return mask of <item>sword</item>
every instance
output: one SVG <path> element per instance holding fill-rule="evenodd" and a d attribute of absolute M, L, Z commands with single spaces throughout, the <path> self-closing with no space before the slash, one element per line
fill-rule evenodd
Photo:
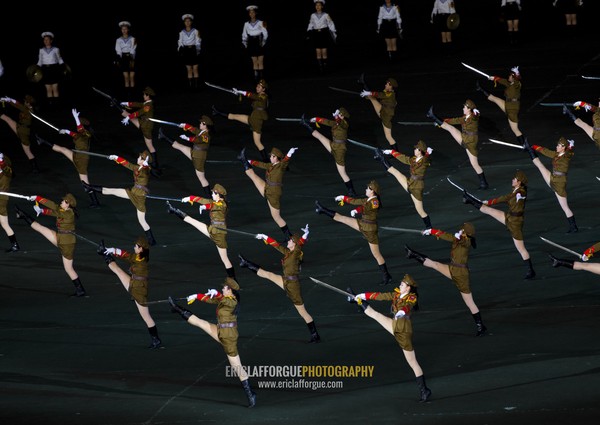
<path fill-rule="evenodd" d="M 172 201 L 181 202 L 181 198 L 173 198 L 165 197 L 150 195 L 146 195 L 146 198 L 150 199 L 163 200 L 168 201 Z"/>
<path fill-rule="evenodd" d="M 377 149 L 376 147 L 366 144 L 351 139 L 347 139 L 348 142 L 361 147 L 369 149 L 373 151 L 376 151 Z"/>
<path fill-rule="evenodd" d="M 600 80 L 600 77 L 588 76 L 583 76 L 582 74 L 581 78 L 585 79 L 596 80 Z"/>
<path fill-rule="evenodd" d="M 469 192 L 468 192 L 463 188 L 456 184 L 448 177 L 447 178 L 448 182 L 454 186 L 455 187 L 459 189 L 460 191 L 469 193 L 472 197 L 478 201 L 484 203 L 480 199 L 476 197 Z"/>
<path fill-rule="evenodd" d="M 214 84 L 208 83 L 210 82 L 205 82 L 205 83 L 207 86 L 233 94 L 235 94 L 235 92 L 231 89 L 220 86 Z"/>
<path fill-rule="evenodd" d="M 115 107 L 116 108 L 121 112 L 123 112 L 123 108 L 122 108 L 117 100 L 108 94 L 99 90 L 98 88 L 92 87 L 93 90 L 97 93 L 106 98 L 110 100 L 111 106 Z"/>
<path fill-rule="evenodd" d="M 514 148 L 522 150 L 524 149 L 523 146 L 509 143 L 494 139 L 491 139 L 490 137 L 489 141 L 493 143 L 511 147 Z"/>
<path fill-rule="evenodd" d="M 574 103 L 572 102 L 563 102 L 561 103 L 540 103 L 541 106 L 552 107 L 561 107 L 565 105 L 571 105 Z"/>
<path fill-rule="evenodd" d="M 414 229 L 402 228 L 390 227 L 380 226 L 381 229 L 393 231 L 404 232 L 413 233 L 417 233 L 422 235 L 422 231 L 420 230 Z"/>
<path fill-rule="evenodd" d="M 179 128 L 181 126 L 177 123 L 167 121 L 159 120 L 160 119 L 149 118 L 149 120 L 154 122 L 167 125 L 174 126 Z"/>
<path fill-rule="evenodd" d="M 302 120 L 299 118 L 274 118 L 278 121 L 289 122 L 299 122 Z"/>
<path fill-rule="evenodd" d="M 0 195 L 4 195 L 6 196 L 18 198 L 25 199 L 29 200 L 30 196 L 27 196 L 13 193 L 7 192 L 2 192 L 4 191 L 0 192 Z"/>
<path fill-rule="evenodd" d="M 360 92 L 358 92 L 350 90 L 340 88 L 329 86 L 329 88 L 335 91 L 351 94 L 360 95 Z"/>
<path fill-rule="evenodd" d="M 576 252 L 558 244 L 551 241 L 540 236 L 540 240 L 541 239 L 545 242 L 568 253 L 572 254 L 576 256 L 583 261 L 582 256 L 582 255 Z"/>
<path fill-rule="evenodd" d="M 355 298 L 355 295 L 354 295 L 336 287 L 328 284 L 312 277 L 309 278 L 315 283 L 326 288 L 350 298 L 353 299 Z"/>
<path fill-rule="evenodd" d="M 483 76 L 484 76 L 489 79 L 490 79 L 490 75 L 486 74 L 483 72 L 473 67 L 462 62 L 461 63 L 462 65 L 469 69 L 478 73 Z"/>
<path fill-rule="evenodd" d="M 432 122 L 411 122 L 399 121 L 396 123 L 403 125 L 423 126 L 431 126 L 436 124 Z"/>
<path fill-rule="evenodd" d="M 96 242 L 93 241 L 76 233 L 72 231 L 67 232 L 71 234 L 72 234 L 78 238 L 91 244 L 97 247 L 98 247 L 102 246 Z"/>
<path fill-rule="evenodd" d="M 169 300 L 167 299 L 162 299 L 164 300 L 159 300 L 146 302 L 145 306 L 146 305 L 150 305 L 169 302 Z M 187 297 L 184 297 L 180 298 L 174 298 L 173 301 L 180 301 L 187 300 Z"/>
<path fill-rule="evenodd" d="M 600 177 L 596 176 L 597 180 L 599 180 L 600 182 Z"/>
<path fill-rule="evenodd" d="M 29 113 L 32 115 L 32 116 L 40 121 L 58 132 L 60 131 L 58 128 L 48 122 L 44 120 L 40 117 L 36 115 L 32 112 Z"/>
<path fill-rule="evenodd" d="M 100 154 L 92 152 L 74 149 L 71 149 L 73 152 L 91 156 L 101 157 L 102 158 L 109 159 L 109 155 Z"/>
<path fill-rule="evenodd" d="M 239 234 L 253 237 L 254 239 L 256 236 L 256 234 L 242 231 L 237 230 L 229 228 L 224 228 L 216 227 L 215 225 L 215 228 L 226 232 L 230 232 Z"/>

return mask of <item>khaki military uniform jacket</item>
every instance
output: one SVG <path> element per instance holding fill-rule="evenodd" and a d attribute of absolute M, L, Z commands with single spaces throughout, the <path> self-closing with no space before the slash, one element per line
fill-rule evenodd
<path fill-rule="evenodd" d="M 413 293 L 409 293 L 402 296 L 398 291 L 383 293 L 379 292 L 371 293 L 365 293 L 367 300 L 376 300 L 380 301 L 387 300 L 392 300 L 391 313 L 393 317 L 393 325 L 394 337 L 402 349 L 408 351 L 413 351 L 412 338 L 412 323 L 410 319 L 410 313 L 417 301 L 417 296 Z M 394 317 L 396 313 L 401 310 L 404 311 L 405 315 L 399 318 Z"/>
<path fill-rule="evenodd" d="M 280 199 L 282 194 L 282 189 L 283 185 L 282 182 L 285 171 L 289 164 L 289 157 L 286 156 L 283 160 L 275 164 L 257 161 L 252 161 L 252 165 L 266 170 L 265 179 L 265 185 L 264 196 L 272 207 L 277 209 L 281 209 Z"/>
<path fill-rule="evenodd" d="M 527 188 L 521 185 L 510 193 L 488 201 L 488 205 L 493 205 L 506 202 L 509 209 L 505 213 L 505 219 L 506 225 L 511 234 L 512 237 L 517 240 L 523 240 L 523 234 L 522 232 L 524 220 L 524 213 L 527 194 Z"/>
<path fill-rule="evenodd" d="M 397 105 L 396 97 L 394 91 L 382 91 L 380 92 L 375 92 L 373 97 L 374 97 L 380 101 L 382 107 L 380 113 L 380 118 L 383 124 L 387 128 L 392 128 L 392 119 L 395 114 L 395 109 Z"/>
<path fill-rule="evenodd" d="M 4 156 L 3 161 L 0 162 L 0 190 L 5 192 L 9 190 L 13 172 L 11 160 L 5 155 Z M 8 199 L 9 199 L 7 195 L 0 195 L 0 215 L 4 216 L 8 215 L 7 207 Z"/>
<path fill-rule="evenodd" d="M 555 151 L 542 147 L 536 145 L 535 150 L 543 155 L 552 159 L 552 171 L 550 179 L 550 186 L 560 197 L 567 197 L 566 187 L 568 170 L 570 161 L 574 155 L 572 151 L 568 149 L 561 155 L 560 155 Z"/>
<path fill-rule="evenodd" d="M 207 296 L 202 296 L 201 301 L 211 304 L 218 304 L 216 309 L 218 338 L 221 343 L 226 354 L 231 357 L 234 357 L 238 355 L 237 344 L 238 336 L 237 321 L 237 317 L 234 312 L 238 303 L 236 298 L 232 296 L 227 297 L 222 295 L 220 296 L 211 298 Z"/>
<path fill-rule="evenodd" d="M 408 184 L 408 192 L 418 200 L 422 202 L 423 198 L 422 194 L 424 187 L 424 177 L 428 167 L 430 166 L 430 161 L 428 155 L 424 155 L 419 161 L 416 156 L 410 157 L 398 152 L 394 152 L 393 155 L 396 159 L 404 164 L 409 165 L 410 169 L 410 176 L 407 182 Z"/>
<path fill-rule="evenodd" d="M 82 151 L 89 151 L 90 145 L 91 133 L 82 126 L 77 127 L 77 132 L 70 132 L 71 137 L 72 136 L 74 144 L 74 149 Z M 73 162 L 79 174 L 86 175 L 88 174 L 89 155 L 73 152 Z"/>
<path fill-rule="evenodd" d="M 150 176 L 150 167 L 144 167 L 140 168 L 137 164 L 133 164 L 121 158 L 116 161 L 121 165 L 133 172 L 134 181 L 134 185 L 131 189 L 126 189 L 127 195 L 138 211 L 142 212 L 146 212 L 145 200 L 147 195 L 149 194 L 148 184 Z"/>
<path fill-rule="evenodd" d="M 477 148 L 478 138 L 478 124 L 479 116 L 474 114 L 470 114 L 472 115 L 446 119 L 445 122 L 451 125 L 461 125 L 462 141 L 462 146 L 469 151 L 472 155 L 477 156 L 478 152 Z"/>

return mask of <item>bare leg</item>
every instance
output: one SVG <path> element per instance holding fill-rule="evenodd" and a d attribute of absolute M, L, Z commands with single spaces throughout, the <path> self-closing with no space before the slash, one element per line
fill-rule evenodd
<path fill-rule="evenodd" d="M 406 177 L 399 170 L 394 167 L 390 167 L 387 171 L 394 176 L 406 192 L 407 190 L 408 192 L 408 181 Z"/>
<path fill-rule="evenodd" d="M 423 202 L 419 200 L 417 200 L 412 194 L 410 195 L 416 210 L 418 214 L 421 218 L 424 218 L 428 216 L 423 207 Z"/>
<path fill-rule="evenodd" d="M 34 159 L 35 157 L 32 152 L 31 149 L 31 147 L 27 145 L 21 144 L 21 146 L 24 152 L 28 159 Z"/>
<path fill-rule="evenodd" d="M 532 162 L 538 169 L 547 185 L 550 186 L 550 184 L 551 172 L 544 166 L 539 158 L 535 158 Z"/>
<path fill-rule="evenodd" d="M 506 225 L 505 215 L 504 212 L 488 206 L 484 205 L 482 205 L 480 209 L 480 212 L 490 216 L 492 217 L 504 225 Z"/>
<path fill-rule="evenodd" d="M 523 260 L 527 260 L 531 258 L 526 248 L 523 240 L 517 240 L 513 238 L 513 240 L 514 244 L 517 249 Z"/>
<path fill-rule="evenodd" d="M 204 223 L 191 217 L 191 216 L 187 215 L 184 219 L 183 221 L 189 224 L 195 228 L 207 237 L 210 237 L 207 225 Z"/>
<path fill-rule="evenodd" d="M 462 298 L 466 305 L 469 309 L 471 313 L 471 314 L 475 314 L 479 312 L 479 310 L 474 301 L 471 293 L 467 294 L 463 293 L 461 293 Z"/>
<path fill-rule="evenodd" d="M 182 144 L 178 142 L 174 142 L 172 145 L 173 148 L 179 151 L 183 154 L 190 160 L 192 160 L 191 152 L 191 148 Z"/>
<path fill-rule="evenodd" d="M 313 318 L 312 317 L 307 311 L 304 304 L 300 305 L 294 305 L 298 313 L 303 319 L 305 323 L 309 323 L 313 322 Z"/>
<path fill-rule="evenodd" d="M 593 127 L 590 125 L 586 123 L 579 118 L 577 118 L 574 122 L 577 126 L 584 130 L 584 131 L 593 141 Z"/>
<path fill-rule="evenodd" d="M 357 231 L 359 231 L 359 229 L 358 224 L 356 219 L 336 213 L 333 218 L 333 220 L 344 224 L 348 226 Z"/>
<path fill-rule="evenodd" d="M 37 222 L 35 222 L 31 224 L 31 228 L 39 233 L 43 236 L 49 241 L 56 247 L 57 247 L 57 239 L 56 232 L 44 226 L 43 226 Z"/>
<path fill-rule="evenodd" d="M 136 302 L 135 303 L 139 313 L 148 328 L 151 328 L 155 326 L 155 323 L 153 319 L 150 314 L 149 309 L 147 306 L 143 306 Z"/>
<path fill-rule="evenodd" d="M 240 114 L 230 114 L 232 113 L 228 114 L 228 119 L 231 120 L 237 121 L 247 125 L 249 124 L 249 120 L 248 122 L 249 117 L 248 115 Z"/>
<path fill-rule="evenodd" d="M 338 173 L 344 182 L 346 182 L 350 181 L 350 178 L 347 173 L 346 170 L 345 166 L 340 165 L 336 163 L 336 166 Z"/>
<path fill-rule="evenodd" d="M 217 247 L 218 252 L 221 259 L 226 269 L 233 268 L 233 266 L 231 262 L 228 257 L 228 253 L 226 249 Z"/>
<path fill-rule="evenodd" d="M 600 274 L 600 263 L 590 263 L 578 262 L 574 262 L 573 269 L 574 270 L 581 270 L 596 274 Z"/>
<path fill-rule="evenodd" d="M 74 269 L 73 264 L 73 259 L 68 259 L 64 257 L 62 257 L 63 265 L 64 269 L 72 281 L 78 278 L 78 275 Z"/>
<path fill-rule="evenodd" d="M 379 266 L 380 265 L 385 264 L 385 260 L 383 256 L 382 256 L 380 252 L 379 246 L 380 245 L 376 244 L 369 243 L 369 247 L 371 251 L 372 254 L 376 260 Z"/>
<path fill-rule="evenodd" d="M 129 199 L 129 198 L 125 189 L 115 188 L 103 188 L 101 193 L 105 195 L 110 195 L 115 196 L 120 198 Z"/>
<path fill-rule="evenodd" d="M 246 370 L 242 367 L 241 360 L 239 355 L 233 357 L 228 355 L 227 356 L 228 360 L 232 369 L 232 370 L 236 371 L 236 373 L 241 381 L 245 381 L 248 377 Z"/>
<path fill-rule="evenodd" d="M 252 131 L 253 141 L 258 150 L 261 151 L 265 149 L 264 146 L 261 141 L 261 133 L 253 132 Z"/>
<path fill-rule="evenodd" d="M 271 215 L 274 220 L 279 227 L 283 227 L 287 225 L 286 221 L 281 217 L 281 213 L 280 209 L 275 208 L 267 201 Z"/>
<path fill-rule="evenodd" d="M 3 115 L 0 115 L 0 119 L 6 122 L 15 134 L 17 134 L 17 127 L 16 129 L 17 124 L 14 120 L 5 114 L 1 114 Z"/>
<path fill-rule="evenodd" d="M 490 94 L 488 98 L 487 99 L 497 105 L 502 111 L 502 112 L 506 113 L 505 102 L 505 100 Z"/>
<path fill-rule="evenodd" d="M 268 271 L 261 268 L 260 268 L 257 273 L 258 276 L 265 279 L 269 280 L 274 283 L 278 286 L 283 290 L 284 290 L 283 280 L 283 276 Z"/>
<path fill-rule="evenodd" d="M 566 197 L 559 196 L 559 195 L 555 193 L 557 199 L 562 209 L 566 216 L 567 217 L 571 217 L 574 215 L 570 208 L 569 208 Z"/>
<path fill-rule="evenodd" d="M 14 232 L 12 228 L 10 227 L 8 219 L 8 216 L 0 215 L 0 225 L 4 230 L 9 237 L 14 235 Z"/>
<path fill-rule="evenodd" d="M 265 185 L 265 181 L 256 174 L 253 169 L 249 169 L 245 171 L 246 174 L 252 181 L 261 195 L 262 196 L 264 197 Z"/>
<path fill-rule="evenodd" d="M 445 264 L 432 260 L 428 257 L 423 264 L 426 267 L 431 268 L 437 271 L 449 279 L 452 279 L 450 272 L 449 265 Z"/>
<path fill-rule="evenodd" d="M 190 325 L 198 327 L 204 331 L 216 341 L 220 344 L 218 337 L 218 330 L 217 325 L 208 322 L 194 315 L 193 315 L 187 320 Z"/>
<path fill-rule="evenodd" d="M 423 375 L 423 371 L 418 362 L 416 358 L 416 354 L 414 350 L 412 351 L 403 350 L 404 355 L 407 362 L 413 371 L 415 375 L 415 377 L 418 377 Z"/>
<path fill-rule="evenodd" d="M 150 230 L 150 227 L 145 218 L 145 213 L 138 210 L 136 210 L 138 221 L 144 231 Z"/>
<path fill-rule="evenodd" d="M 389 128 L 385 127 L 382 123 L 382 126 L 384 133 L 386 139 L 391 146 L 392 146 L 396 145 L 396 141 L 393 137 L 391 128 Z"/>
<path fill-rule="evenodd" d="M 384 329 L 392 335 L 394 334 L 393 327 L 393 320 L 389 317 L 385 316 L 374 309 L 372 307 L 368 306 L 364 312 L 368 316 L 379 323 Z"/>
<path fill-rule="evenodd" d="M 483 173 L 484 172 L 478 161 L 478 157 L 473 155 L 467 149 L 466 151 L 467 155 L 469 159 L 471 165 L 474 170 L 478 175 Z"/>

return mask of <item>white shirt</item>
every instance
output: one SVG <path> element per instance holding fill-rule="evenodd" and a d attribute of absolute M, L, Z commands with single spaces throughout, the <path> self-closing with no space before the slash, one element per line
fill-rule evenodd
<path fill-rule="evenodd" d="M 323 12 L 319 14 L 317 13 L 313 13 L 310 18 L 308 26 L 307 31 L 324 29 L 328 27 L 331 32 L 336 33 L 336 29 L 333 21 L 327 12 Z"/>
<path fill-rule="evenodd" d="M 120 37 L 116 40 L 115 49 L 117 55 L 121 56 L 124 54 L 131 54 L 135 58 L 136 51 L 137 45 L 135 38 L 133 36 L 129 36 L 126 38 Z"/>
<path fill-rule="evenodd" d="M 201 39 L 198 30 L 193 27 L 190 31 L 184 29 L 179 33 L 178 48 L 185 46 L 195 46 L 198 53 L 201 48 Z"/>
<path fill-rule="evenodd" d="M 501 5 L 502 8 L 508 4 L 512 4 L 516 3 L 519 7 L 520 9 L 520 0 L 502 0 Z"/>
<path fill-rule="evenodd" d="M 4 70 L 1 60 L 0 62 L 0 78 L 3 75 L 4 71 Z"/>
<path fill-rule="evenodd" d="M 253 37 L 262 35 L 263 38 L 262 43 L 265 44 L 268 37 L 268 33 L 266 29 L 261 20 L 257 20 L 253 23 L 249 21 L 244 24 L 242 35 L 242 43 L 247 46 L 248 37 Z"/>
<path fill-rule="evenodd" d="M 64 62 L 60 54 L 60 49 L 56 47 L 52 47 L 48 48 L 44 47 L 39 50 L 39 57 L 37 65 L 39 66 L 46 65 L 63 64 Z"/>
<path fill-rule="evenodd" d="M 451 14 L 456 13 L 456 10 L 454 6 L 454 1 L 452 0 L 435 0 L 434 6 L 432 12 L 432 17 L 437 14 Z"/>
<path fill-rule="evenodd" d="M 396 20 L 397 26 L 400 29 L 402 21 L 401 19 L 398 7 L 392 4 L 389 8 L 385 5 L 380 6 L 378 18 L 377 23 L 379 28 L 383 20 Z"/>

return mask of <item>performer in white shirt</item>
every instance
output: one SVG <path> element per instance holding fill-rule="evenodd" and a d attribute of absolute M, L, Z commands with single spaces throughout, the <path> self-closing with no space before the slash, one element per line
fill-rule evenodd
<path fill-rule="evenodd" d="M 118 66 L 123 75 L 124 81 L 124 86 L 127 90 L 135 88 L 135 60 L 137 44 L 136 39 L 129 34 L 131 23 L 127 21 L 122 21 L 118 24 L 121 30 L 121 37 L 117 38 L 115 45 L 115 50 L 117 57 Z"/>
<path fill-rule="evenodd" d="M 42 68 L 43 79 L 46 89 L 47 98 L 51 101 L 55 98 L 59 98 L 59 93 L 58 84 L 62 76 L 64 62 L 61 56 L 59 48 L 52 46 L 54 35 L 52 32 L 43 32 L 41 35 L 44 45 L 39 51 L 39 56 L 37 64 Z"/>
<path fill-rule="evenodd" d="M 507 25 L 508 36 L 510 44 L 515 44 L 517 43 L 519 28 L 519 20 L 521 11 L 521 7 L 520 0 L 501 0 L 501 9 L 504 20 Z"/>
<path fill-rule="evenodd" d="M 195 28 L 192 27 L 194 16 L 191 14 L 184 14 L 182 18 L 185 28 L 180 31 L 178 42 L 178 51 L 187 70 L 187 77 L 190 88 L 198 88 L 199 70 L 199 58 L 201 50 L 201 39 L 199 31 Z"/>
<path fill-rule="evenodd" d="M 268 37 L 268 33 L 265 22 L 257 19 L 256 15 L 257 5 L 251 5 L 246 8 L 249 14 L 250 20 L 244 24 L 242 35 L 242 42 L 252 60 L 255 80 L 258 82 L 263 79 L 264 71 L 264 50 Z"/>
<path fill-rule="evenodd" d="M 316 51 L 316 56 L 320 72 L 324 72 L 327 66 L 328 54 L 328 47 L 331 41 L 335 42 L 337 37 L 337 32 L 334 23 L 329 14 L 322 11 L 326 0 L 314 0 L 316 12 L 311 15 L 307 30 L 309 38 L 312 42 Z"/>
<path fill-rule="evenodd" d="M 431 21 L 440 32 L 441 34 L 441 39 L 443 44 L 450 43 L 452 42 L 451 32 L 447 24 L 447 20 L 450 14 L 456 13 L 455 5 L 453 0 L 435 0 L 431 16 Z"/>
<path fill-rule="evenodd" d="M 397 50 L 397 39 L 401 38 L 402 32 L 400 11 L 397 5 L 392 4 L 391 0 L 385 0 L 385 2 L 379 9 L 379 13 L 377 23 L 377 33 L 379 34 L 385 39 L 388 56 L 390 61 L 393 60 Z"/>

